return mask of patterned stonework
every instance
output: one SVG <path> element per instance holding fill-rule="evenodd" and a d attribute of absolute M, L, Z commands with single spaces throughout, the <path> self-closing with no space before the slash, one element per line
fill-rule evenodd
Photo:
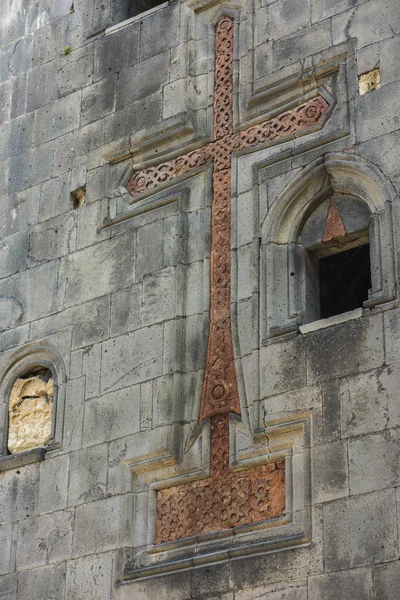
<path fill-rule="evenodd" d="M 285 508 L 285 479 L 284 462 L 267 464 L 247 470 L 233 471 L 229 469 L 229 415 L 223 415 L 211 418 L 211 475 L 209 479 L 194 482 L 189 485 L 181 485 L 162 490 L 157 494 L 157 522 L 156 543 L 168 542 L 202 533 L 209 533 L 254 523 L 281 516 Z"/>
<path fill-rule="evenodd" d="M 48 446 L 52 432 L 52 414 L 54 387 L 50 372 L 45 371 L 28 377 L 17 379 L 11 391 L 9 402 L 8 451 L 12 454 L 29 450 L 33 448 Z"/>
<path fill-rule="evenodd" d="M 216 26 L 216 47 L 214 90 L 214 136 L 212 141 L 203 147 L 175 159 L 135 173 L 128 184 L 128 189 L 132 195 L 155 189 L 160 185 L 211 162 L 213 166 L 210 326 L 205 378 L 202 395 L 200 421 L 210 418 L 212 431 L 211 442 L 211 475 L 209 479 L 162 490 L 157 493 L 157 511 L 156 542 L 160 543 L 257 522 L 284 515 L 285 507 L 285 484 L 284 463 L 270 464 L 242 471 L 230 471 L 229 466 L 229 413 L 241 414 L 232 342 L 230 308 L 231 262 L 230 242 L 231 232 L 231 158 L 233 153 L 248 148 L 254 148 L 270 140 L 285 136 L 317 124 L 328 110 L 328 102 L 320 95 L 281 115 L 239 132 L 233 132 L 233 37 L 234 19 L 225 15 L 220 18 Z"/>

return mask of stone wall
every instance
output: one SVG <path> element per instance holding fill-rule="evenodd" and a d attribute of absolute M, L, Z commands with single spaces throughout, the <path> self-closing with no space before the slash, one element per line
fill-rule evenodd
<path fill-rule="evenodd" d="M 400 15 L 397 0 L 284 0 L 172 3 L 117 27 L 130 14 L 126 2 L 87 0 L 3 0 L 0 7 L 0 541 L 0 598 L 6 600 L 154 600 L 398 600 L 400 593 L 398 514 L 400 438 L 400 309 L 398 305 L 400 226 L 399 96 Z M 162 482 L 207 467 L 209 437 L 197 433 L 209 323 L 212 172 L 208 166 L 134 197 L 126 190 L 133 173 L 210 143 L 213 125 L 214 25 L 223 11 L 235 18 L 234 122 L 237 131 L 284 114 L 321 93 L 330 106 L 324 120 L 294 134 L 281 135 L 232 157 L 232 264 L 231 315 L 242 419 L 236 428 L 231 460 L 246 461 L 262 455 L 286 459 L 288 521 L 262 531 L 255 543 L 264 544 L 259 552 L 236 553 L 230 541 L 199 543 L 193 555 L 179 547 L 151 554 L 151 523 L 155 509 L 151 494 Z M 271 232 L 289 231 L 292 198 L 316 198 L 323 188 L 355 194 L 376 208 L 377 273 L 383 275 L 380 299 L 354 318 L 305 329 L 292 315 L 294 292 L 278 275 L 288 268 L 286 250 L 279 249 L 271 263 Z M 55 381 L 51 439 L 46 452 L 7 454 L 9 395 L 16 378 L 38 367 L 50 369 Z M 380 88 L 359 95 L 358 76 L 380 68 Z M 274 312 L 280 335 L 270 335 L 271 306 L 287 308 L 284 319 Z"/>

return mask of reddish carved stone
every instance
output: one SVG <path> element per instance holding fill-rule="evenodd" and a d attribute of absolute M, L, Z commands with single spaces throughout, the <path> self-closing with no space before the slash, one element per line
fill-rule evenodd
<path fill-rule="evenodd" d="M 229 467 L 229 413 L 241 414 L 232 342 L 230 308 L 231 264 L 230 240 L 231 234 L 231 157 L 234 152 L 259 145 L 281 136 L 285 136 L 317 124 L 328 109 L 328 102 L 320 95 L 285 113 L 240 132 L 233 133 L 233 18 L 225 15 L 220 18 L 216 26 L 216 49 L 214 91 L 214 137 L 210 143 L 176 159 L 135 173 L 127 186 L 132 195 L 156 188 L 161 184 L 183 175 L 212 161 L 213 171 L 210 325 L 205 376 L 200 411 L 200 423 L 210 417 L 211 425 L 211 478 L 158 490 L 156 505 L 156 543 L 169 542 L 182 538 L 254 523 L 283 515 L 285 508 L 285 478 L 284 463 L 262 465 L 251 469 L 232 471 Z"/>
<path fill-rule="evenodd" d="M 341 216 L 335 200 L 333 198 L 331 199 L 323 236 L 322 241 L 326 243 L 334 239 L 342 237 L 346 235 L 346 230 Z"/>
<path fill-rule="evenodd" d="M 255 523 L 282 516 L 285 508 L 285 478 L 284 463 L 271 463 L 250 469 L 233 471 L 229 467 L 229 415 L 214 416 L 211 420 L 211 475 L 208 479 L 177 486 L 159 491 L 157 495 L 157 518 L 156 543 L 169 542 L 201 533 L 209 533 Z"/>

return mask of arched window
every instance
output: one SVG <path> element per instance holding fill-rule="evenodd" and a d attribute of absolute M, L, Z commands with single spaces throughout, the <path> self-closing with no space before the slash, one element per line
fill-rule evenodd
<path fill-rule="evenodd" d="M 261 318 L 265 328 L 263 338 L 270 338 L 295 332 L 301 325 L 357 309 L 368 308 L 389 302 L 395 298 L 395 258 L 393 250 L 392 215 L 392 204 L 396 197 L 395 192 L 375 167 L 353 155 L 339 155 L 329 154 L 318 160 L 291 182 L 276 201 L 264 223 L 262 237 L 262 291 Z"/>

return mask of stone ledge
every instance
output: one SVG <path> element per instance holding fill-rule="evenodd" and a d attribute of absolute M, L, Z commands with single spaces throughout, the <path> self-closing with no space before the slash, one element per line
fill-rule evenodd
<path fill-rule="evenodd" d="M 36 448 L 23 452 L 11 455 L 0 456 L 0 472 L 9 470 L 20 467 L 37 462 L 43 461 L 45 457 L 45 448 L 41 447 L 42 448 Z"/>

